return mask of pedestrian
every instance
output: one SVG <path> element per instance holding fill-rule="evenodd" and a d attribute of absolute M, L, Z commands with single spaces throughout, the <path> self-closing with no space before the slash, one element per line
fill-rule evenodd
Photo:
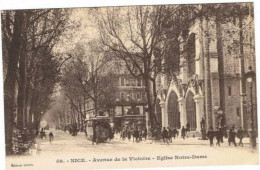
<path fill-rule="evenodd" d="M 134 143 L 135 137 L 135 128 L 133 128 L 131 132 L 132 133 L 133 141 Z"/>
<path fill-rule="evenodd" d="M 135 142 L 138 142 L 139 136 L 139 132 L 137 127 L 134 132 Z"/>
<path fill-rule="evenodd" d="M 35 133 L 35 137 L 37 137 L 39 134 L 38 128 L 37 128 Z"/>
<path fill-rule="evenodd" d="M 161 131 L 157 128 L 156 127 L 153 131 L 153 138 L 154 140 L 158 139 L 158 135 Z"/>
<path fill-rule="evenodd" d="M 46 135 L 44 129 L 42 128 L 40 132 L 40 136 L 42 140 L 44 136 L 46 139 Z"/>
<path fill-rule="evenodd" d="M 164 127 L 162 131 L 162 134 L 163 142 L 168 144 L 168 132 L 165 127 Z"/>
<path fill-rule="evenodd" d="M 121 131 L 120 138 L 122 138 L 122 141 L 124 141 L 126 137 L 126 129 L 125 128 Z"/>
<path fill-rule="evenodd" d="M 52 132 L 50 132 L 49 135 L 49 140 L 51 144 L 54 138 L 54 136 Z"/>
<path fill-rule="evenodd" d="M 244 136 L 243 137 L 244 132 L 242 128 L 241 126 L 237 132 L 237 136 L 239 139 L 239 147 L 241 144 L 242 148 L 244 146 L 242 140 Z"/>
<path fill-rule="evenodd" d="M 142 129 L 139 129 L 139 141 L 142 141 L 142 138 L 143 134 Z"/>
<path fill-rule="evenodd" d="M 129 143 L 131 139 L 131 135 L 132 133 L 130 129 L 128 129 L 127 134 L 128 139 Z"/>
<path fill-rule="evenodd" d="M 172 140 L 173 132 L 170 128 L 169 126 L 168 129 L 168 138 L 169 142 L 173 143 L 172 142 Z"/>
<path fill-rule="evenodd" d="M 227 127 L 224 126 L 222 129 L 223 131 L 223 137 L 228 138 Z"/>
<path fill-rule="evenodd" d="M 231 143 L 234 143 L 234 146 L 237 146 L 236 143 L 235 139 L 236 133 L 233 128 L 231 130 L 230 128 L 228 142 L 229 142 L 229 146 L 231 146 Z"/>
<path fill-rule="evenodd" d="M 145 127 L 143 132 L 143 136 L 146 142 L 147 136 L 147 128 Z"/>
<path fill-rule="evenodd" d="M 181 136 L 184 140 L 185 138 L 186 132 L 186 128 L 185 130 L 184 125 L 181 130 Z"/>
<path fill-rule="evenodd" d="M 220 133 L 220 142 L 223 143 L 224 141 L 224 133 L 225 129 L 226 128 L 222 127 L 220 129 L 219 127 Z"/>
<path fill-rule="evenodd" d="M 177 136 L 178 132 L 176 128 L 174 128 L 172 133 L 173 135 L 174 141 Z"/>
<path fill-rule="evenodd" d="M 209 132 L 208 130 L 207 136 L 210 141 L 210 145 L 211 147 L 215 144 L 213 144 L 213 140 L 215 135 L 215 132 L 214 132 L 212 127 L 210 127 Z"/>
<path fill-rule="evenodd" d="M 216 130 L 215 134 L 217 141 L 216 145 L 220 146 L 221 138 L 222 138 L 222 134 L 220 133 L 222 133 L 220 128 L 217 128 L 217 132 Z"/>

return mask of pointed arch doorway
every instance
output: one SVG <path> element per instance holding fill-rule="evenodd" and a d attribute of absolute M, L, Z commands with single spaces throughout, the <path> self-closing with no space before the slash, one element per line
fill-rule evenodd
<path fill-rule="evenodd" d="M 196 104 L 194 100 L 194 94 L 192 92 L 188 92 L 186 99 L 186 109 L 187 121 L 187 125 L 189 122 L 190 126 L 190 130 L 192 131 L 195 131 L 197 127 L 196 118 Z"/>
<path fill-rule="evenodd" d="M 172 128 L 176 128 L 179 129 L 180 127 L 180 113 L 179 109 L 178 98 L 175 92 L 173 91 L 171 91 L 169 97 L 167 106 L 168 118 L 168 126 Z"/>

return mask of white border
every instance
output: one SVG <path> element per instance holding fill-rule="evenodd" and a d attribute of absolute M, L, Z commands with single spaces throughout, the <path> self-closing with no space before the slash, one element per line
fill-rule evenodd
<path fill-rule="evenodd" d="M 0 0 L 0 10 L 13 9 L 24 9 L 47 8 L 62 8 L 85 7 L 110 6 L 116 6 L 139 5 L 145 5 L 168 4 L 185 4 L 208 3 L 217 3 L 240 2 L 254 2 L 255 20 L 255 35 L 256 43 L 255 41 L 256 47 L 256 65 L 259 66 L 255 69 L 259 72 L 260 68 L 260 60 L 258 56 L 259 52 L 260 34 L 258 30 L 260 30 L 259 22 L 260 10 L 260 0 L 251 0 L 247 1 L 241 0 L 216 0 L 212 1 L 200 0 L 84 0 L 24 0 Z M 4 150 L 5 146 L 4 137 L 4 129 L 3 94 L 3 78 L 2 65 L 2 61 L 0 58 L 0 169 L 6 169 L 5 162 L 5 154 Z M 190 169 L 199 170 L 203 169 L 224 170 L 228 170 L 233 169 L 240 170 L 248 168 L 249 169 L 255 170 L 260 168 L 260 166 L 246 165 L 241 166 L 233 166 L 201 167 L 174 167 L 174 169 Z M 257 95 L 260 96 L 260 73 L 257 74 Z M 2 42 L 1 33 L 0 35 L 0 56 L 2 56 Z M 258 114 L 258 123 L 260 123 L 260 115 Z M 258 99 L 258 106 L 260 105 L 260 101 L 259 96 Z M 163 169 L 173 169 L 171 168 L 160 168 Z M 259 110 L 259 106 L 258 109 L 258 113 L 260 113 Z M 154 168 L 148 168 L 151 169 L 156 169 Z M 1 27 L 0 31 L 1 32 Z"/>
<path fill-rule="evenodd" d="M 212 1 L 200 0 L 97 0 L 93 1 L 87 0 L 38 0 L 0 0 L 1 5 L 0 9 L 25 9 L 46 8 L 65 8 L 70 7 L 68 8 L 79 7 L 87 7 L 108 6 L 118 6 L 139 5 L 146 5 L 167 4 L 188 4 L 207 3 L 218 3 L 239 2 L 252 2 L 252 0 L 244 1 L 246 0 L 216 0 Z"/>

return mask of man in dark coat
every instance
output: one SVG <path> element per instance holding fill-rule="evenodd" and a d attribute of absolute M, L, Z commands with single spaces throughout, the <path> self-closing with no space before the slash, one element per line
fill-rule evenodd
<path fill-rule="evenodd" d="M 138 142 L 139 136 L 139 132 L 137 128 L 136 127 L 133 133 L 133 137 L 134 138 L 135 138 L 135 141 Z M 133 139 L 133 143 L 134 141 L 134 139 Z"/>
<path fill-rule="evenodd" d="M 173 137 L 175 140 L 176 137 L 178 132 L 176 128 L 174 128 L 172 134 L 173 132 Z"/>
<path fill-rule="evenodd" d="M 237 146 L 236 143 L 235 139 L 236 133 L 233 128 L 231 130 L 230 128 L 228 141 L 229 143 L 229 147 L 232 142 L 233 142 L 235 146 Z"/>
<path fill-rule="evenodd" d="M 211 147 L 215 144 L 213 144 L 213 140 L 215 135 L 215 132 L 214 132 L 212 127 L 211 127 L 208 132 L 207 135 L 207 136 L 210 141 L 210 145 Z"/>
<path fill-rule="evenodd" d="M 221 139 L 222 137 L 222 133 L 220 128 L 217 128 L 217 132 L 216 130 L 215 134 L 217 141 L 216 145 L 220 146 Z"/>
<path fill-rule="evenodd" d="M 168 144 L 168 132 L 165 127 L 164 127 L 162 131 L 162 137 L 165 144 L 167 142 Z"/>
<path fill-rule="evenodd" d="M 49 139 L 50 143 L 53 141 L 54 137 L 53 133 L 51 131 L 49 134 Z"/>
<path fill-rule="evenodd" d="M 145 142 L 147 138 L 147 128 L 145 127 L 143 133 L 143 137 L 145 138 Z"/>
<path fill-rule="evenodd" d="M 168 128 L 168 138 L 169 142 L 173 143 L 172 142 L 172 140 L 173 132 L 169 126 Z"/>
<path fill-rule="evenodd" d="M 243 141 L 242 143 L 243 135 L 244 132 L 241 126 L 240 128 L 237 132 L 237 137 L 238 137 L 240 141 L 239 142 L 239 147 L 241 145 L 243 148 Z"/>
<path fill-rule="evenodd" d="M 225 129 L 226 128 L 223 127 L 219 128 L 220 132 L 219 131 L 220 135 L 220 142 L 223 143 L 224 141 L 224 133 Z"/>
<path fill-rule="evenodd" d="M 131 139 L 131 135 L 132 133 L 130 129 L 128 129 L 127 134 L 128 139 L 129 143 Z"/>
<path fill-rule="evenodd" d="M 181 136 L 184 140 L 185 138 L 186 132 L 186 128 L 185 130 L 184 125 L 181 130 Z"/>

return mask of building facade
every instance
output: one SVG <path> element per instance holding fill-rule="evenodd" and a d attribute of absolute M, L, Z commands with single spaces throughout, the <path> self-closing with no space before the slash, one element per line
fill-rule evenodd
<path fill-rule="evenodd" d="M 145 110 L 144 110 L 146 103 L 146 98 L 144 90 L 144 87 L 142 79 L 133 78 L 133 77 L 128 74 L 124 73 L 120 74 L 117 74 L 117 87 L 116 102 L 114 108 L 114 112 L 113 110 L 114 118 L 113 116 L 115 129 L 116 130 L 120 131 L 124 126 L 129 126 L 134 127 L 139 126 L 144 127 L 145 125 Z"/>
<path fill-rule="evenodd" d="M 117 132 L 121 131 L 125 126 L 129 126 L 133 128 L 136 127 L 145 127 L 146 123 L 145 107 L 146 105 L 146 96 L 144 90 L 144 85 L 142 79 L 133 78 L 127 71 L 121 70 L 116 72 L 115 77 L 115 84 L 116 88 L 115 101 L 113 105 L 106 109 L 100 110 L 97 112 L 98 114 L 97 116 L 101 118 L 102 117 L 106 119 L 110 119 L 111 124 Z M 86 116 L 86 120 L 91 120 L 95 115 L 94 105 L 92 99 L 87 99 L 85 102 Z"/>
<path fill-rule="evenodd" d="M 249 65 L 255 70 L 254 35 L 254 28 L 252 16 L 248 16 L 243 21 L 243 54 L 241 54 L 239 43 L 239 24 L 238 19 L 226 23 L 221 25 L 222 29 L 223 44 L 224 72 L 224 88 L 219 90 L 218 58 L 216 28 L 216 24 L 213 18 L 208 21 L 204 19 L 197 19 L 190 28 L 187 35 L 179 37 L 179 46 L 180 50 L 179 61 L 179 70 L 172 75 L 160 74 L 157 78 L 157 87 L 161 87 L 159 96 L 156 103 L 156 117 L 161 123 L 162 127 L 168 127 L 180 129 L 183 125 L 185 127 L 189 126 L 191 131 L 195 131 L 200 132 L 202 119 L 206 120 L 207 128 L 211 127 L 216 128 L 220 126 L 222 119 L 226 119 L 224 125 L 228 128 L 234 127 L 237 129 L 241 127 L 249 131 L 251 120 L 250 113 L 251 115 L 250 105 L 254 105 L 254 122 L 257 126 L 256 101 L 256 87 L 254 82 L 253 92 L 253 102 L 251 103 L 249 93 L 249 86 L 241 75 L 241 68 L 243 67 L 245 73 L 249 71 Z M 209 64 L 211 91 L 210 90 L 211 106 L 210 112 L 206 110 L 206 100 L 205 91 L 206 75 L 205 66 L 206 62 L 207 46 L 209 47 L 209 52 L 210 64 Z M 225 108 L 224 112 L 220 110 L 220 91 L 224 92 L 225 98 L 224 100 Z M 242 82 L 246 87 L 245 92 L 242 92 Z M 230 31 L 233 31 L 231 36 Z"/>

